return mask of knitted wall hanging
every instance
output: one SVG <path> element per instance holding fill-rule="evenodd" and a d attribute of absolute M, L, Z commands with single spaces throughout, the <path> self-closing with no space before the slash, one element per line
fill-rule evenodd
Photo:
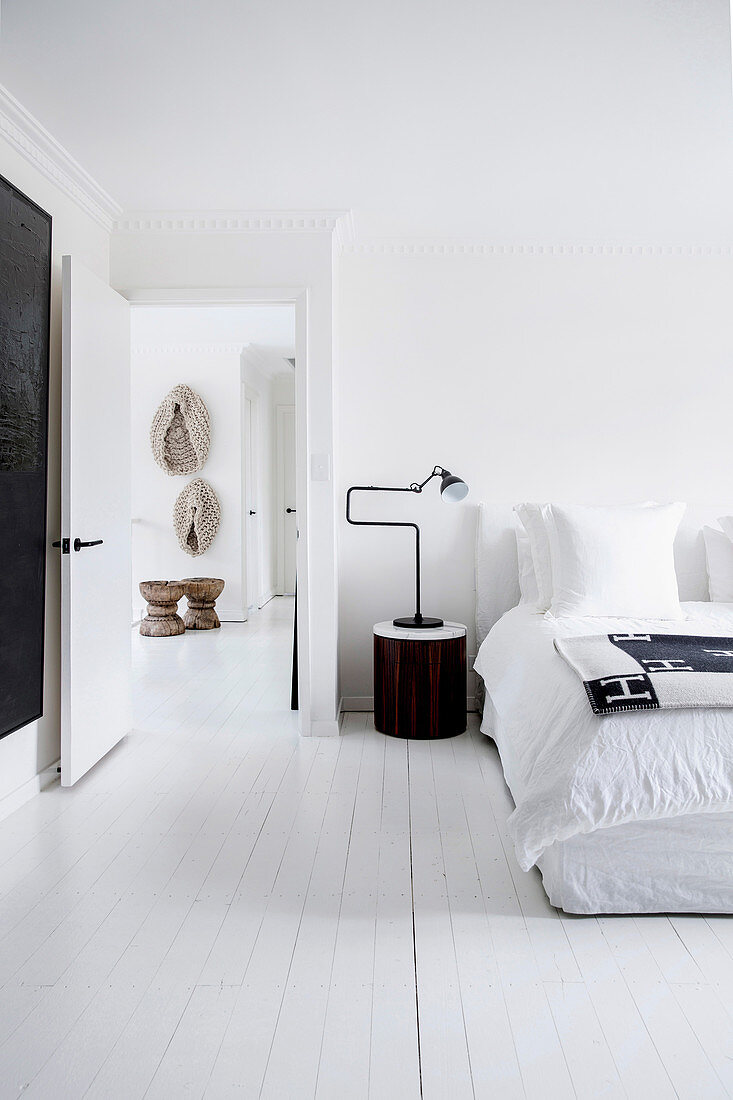
<path fill-rule="evenodd" d="M 173 514 L 175 531 L 182 550 L 192 556 L 200 556 L 209 549 L 217 533 L 220 522 L 220 504 L 212 487 L 203 478 L 196 478 L 183 489 L 176 500 Z"/>
<path fill-rule="evenodd" d="M 153 455 L 158 465 L 170 475 L 186 475 L 202 469 L 208 455 L 210 446 L 210 419 L 208 411 L 202 399 L 195 391 L 185 384 L 177 384 L 167 395 L 156 411 L 151 427 L 150 438 Z"/>

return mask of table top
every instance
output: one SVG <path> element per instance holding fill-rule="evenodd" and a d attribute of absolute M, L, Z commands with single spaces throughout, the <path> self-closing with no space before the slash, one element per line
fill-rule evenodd
<path fill-rule="evenodd" d="M 438 628 L 412 629 L 396 627 L 391 620 L 374 624 L 373 630 L 375 635 L 391 639 L 418 641 L 441 641 L 463 637 L 466 633 L 466 626 L 459 623 L 446 621 L 442 627 Z"/>

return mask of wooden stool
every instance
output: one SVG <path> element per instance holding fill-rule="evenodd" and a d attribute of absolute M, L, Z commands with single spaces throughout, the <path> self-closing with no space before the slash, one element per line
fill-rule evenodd
<path fill-rule="evenodd" d="M 205 630 L 219 628 L 221 624 L 215 609 L 215 603 L 226 583 L 223 579 L 197 577 L 199 578 L 185 578 L 182 583 L 188 602 L 188 608 L 185 613 L 184 620 L 186 629 L 195 630 Z"/>
<path fill-rule="evenodd" d="M 178 604 L 184 593 L 184 585 L 178 581 L 146 581 L 139 584 L 140 593 L 147 602 L 147 614 L 140 624 L 140 634 L 149 637 L 164 637 L 180 635 L 186 631 L 183 619 L 177 614 Z"/>

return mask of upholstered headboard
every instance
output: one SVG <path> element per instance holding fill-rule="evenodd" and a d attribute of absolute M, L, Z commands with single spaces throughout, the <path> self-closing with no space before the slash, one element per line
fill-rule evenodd
<path fill-rule="evenodd" d="M 519 601 L 518 568 L 515 529 L 519 522 L 510 504 L 491 504 L 481 503 L 478 510 L 476 554 L 476 630 L 478 647 L 496 621 Z M 733 507 L 730 503 L 719 507 L 689 505 L 679 529 L 675 543 L 675 559 L 680 598 L 684 601 L 703 601 L 709 599 L 706 561 L 702 529 L 704 525 L 717 526 L 717 516 L 733 514 Z"/>

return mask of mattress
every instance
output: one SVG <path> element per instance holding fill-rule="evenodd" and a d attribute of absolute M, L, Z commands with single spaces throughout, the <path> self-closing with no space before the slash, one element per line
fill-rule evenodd
<path fill-rule="evenodd" d="M 554 651 L 553 639 L 558 635 L 650 630 L 652 624 L 639 620 L 551 619 L 523 604 L 504 615 L 481 645 L 475 667 L 487 686 L 482 729 L 497 742 L 505 777 L 517 807 L 508 820 L 520 867 L 539 866 L 550 901 L 569 912 L 733 912 L 733 710 L 712 708 L 675 711 L 636 712 L 601 717 L 592 714 L 581 682 Z M 733 636 L 733 604 L 683 604 L 686 620 L 653 624 L 654 631 Z"/>

